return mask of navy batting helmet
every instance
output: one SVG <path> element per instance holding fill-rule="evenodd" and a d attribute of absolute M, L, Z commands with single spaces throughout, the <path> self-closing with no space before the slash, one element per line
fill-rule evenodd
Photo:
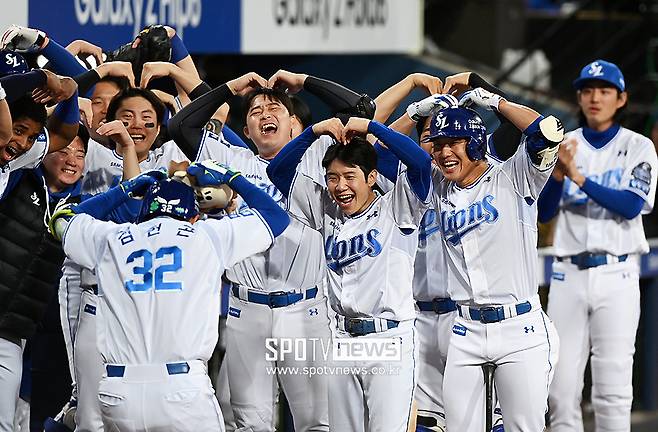
<path fill-rule="evenodd" d="M 2 50 L 0 53 L 0 77 L 15 74 L 28 72 L 29 70 L 27 63 L 23 56 L 17 53 L 10 51 L 6 50 Z"/>
<path fill-rule="evenodd" d="M 196 201 L 194 190 L 190 187 L 183 183 L 169 179 L 154 183 L 145 194 L 139 216 L 138 217 L 138 222 L 142 222 L 160 216 L 167 216 L 181 220 L 187 221 L 199 213 L 198 205 Z"/>
<path fill-rule="evenodd" d="M 426 142 L 431 141 L 441 137 L 456 138 L 467 138 L 466 153 L 471 160 L 481 160 L 485 159 L 486 151 L 486 128 L 481 118 L 474 110 L 462 107 L 451 107 L 439 111 L 432 117 L 430 125 L 430 135 L 422 141 Z"/>

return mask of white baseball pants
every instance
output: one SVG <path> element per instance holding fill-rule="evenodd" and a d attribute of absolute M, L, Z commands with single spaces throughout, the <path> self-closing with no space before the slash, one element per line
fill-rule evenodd
<path fill-rule="evenodd" d="M 555 262 L 549 295 L 548 313 L 555 323 L 561 342 L 560 359 L 550 391 L 550 419 L 552 432 L 583 432 L 581 403 L 585 367 L 591 353 L 592 397 L 597 432 L 630 432 L 630 416 L 633 393 L 632 384 L 633 359 L 636 335 L 640 314 L 639 267 L 635 259 L 624 262 L 604 265 L 580 271 L 575 264 L 564 262 Z"/>
<path fill-rule="evenodd" d="M 485 389 L 482 366 L 486 362 L 494 362 L 497 366 L 494 377 L 495 390 L 502 410 L 506 432 L 538 432 L 544 430 L 549 386 L 557 360 L 559 345 L 557 333 L 550 319 L 539 309 L 495 323 L 485 324 L 456 317 L 450 342 L 444 380 L 443 393 L 447 427 L 448 431 L 481 432 L 485 426 Z"/>

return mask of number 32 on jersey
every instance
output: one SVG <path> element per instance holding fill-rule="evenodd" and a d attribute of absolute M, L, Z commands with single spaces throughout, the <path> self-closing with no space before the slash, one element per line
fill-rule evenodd
<path fill-rule="evenodd" d="M 129 255 L 126 261 L 126 265 L 133 265 L 132 269 L 134 277 L 132 280 L 127 280 L 124 285 L 127 291 L 132 292 L 143 292 L 148 291 L 153 288 L 157 291 L 183 290 L 183 286 L 181 281 L 175 281 L 176 274 L 182 267 L 182 252 L 180 248 L 176 246 L 159 248 L 155 253 L 145 249 L 135 251 Z"/>

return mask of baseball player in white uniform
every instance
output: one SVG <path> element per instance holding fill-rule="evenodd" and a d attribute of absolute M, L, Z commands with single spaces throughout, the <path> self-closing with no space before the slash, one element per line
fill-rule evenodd
<path fill-rule="evenodd" d="M 227 270 L 226 276 L 233 284 L 230 293 L 227 323 L 225 360 L 230 392 L 230 401 L 237 427 L 266 432 L 275 428 L 275 404 L 280 384 L 291 409 L 295 431 L 328 431 L 327 376 L 320 374 L 277 374 L 275 367 L 317 367 L 321 361 L 322 343 L 328 345 L 330 335 L 326 302 L 321 288 L 325 273 L 322 237 L 316 232 L 292 217 L 290 225 L 268 250 L 238 263 Z M 264 93 L 253 95 L 248 103 L 247 128 L 260 152 L 256 156 L 248 149 L 232 146 L 213 133 L 201 128 L 209 118 L 200 118 L 197 131 L 200 135 L 198 160 L 211 158 L 233 167 L 285 208 L 286 198 L 269 179 L 265 172 L 270 160 L 291 138 L 290 108 L 286 94 L 268 89 Z M 201 110 L 214 111 L 212 104 L 222 104 L 230 94 L 245 94 L 267 82 L 253 72 L 226 83 L 194 101 L 170 120 L 170 133 L 177 140 L 182 139 L 180 131 L 171 129 L 171 125 Z M 304 360 L 297 360 L 291 355 L 272 361 L 265 349 L 267 339 L 289 338 L 316 340 L 306 345 L 308 349 Z M 250 211 L 247 203 L 239 203 L 237 212 Z M 313 160 L 307 169 L 316 172 L 317 160 Z M 182 120 L 181 128 L 187 128 L 187 120 Z M 184 132 L 186 138 L 196 133 Z"/>
<path fill-rule="evenodd" d="M 540 202 L 540 221 L 546 221 L 558 214 L 554 243 L 555 257 L 549 295 L 548 312 L 554 321 L 561 340 L 560 359 L 550 391 L 550 410 L 551 430 L 557 432 L 575 432 L 584 430 L 580 406 L 585 368 L 591 354 L 592 400 L 597 431 L 630 431 L 630 415 L 633 392 L 632 377 L 635 338 L 640 315 L 639 256 L 649 251 L 643 228 L 641 215 L 652 212 L 656 190 L 657 156 L 651 140 L 618 125 L 617 114 L 628 102 L 623 75 L 615 64 L 602 60 L 597 60 L 585 66 L 574 83 L 583 119 L 582 127 L 569 133 L 560 153 L 557 167 L 543 193 Z"/>
<path fill-rule="evenodd" d="M 83 175 L 83 193 L 92 195 L 104 192 L 119 183 L 122 178 L 128 178 L 137 174 L 135 167 L 138 163 L 139 171 L 167 168 L 171 161 L 188 161 L 187 157 L 173 141 L 166 142 L 156 149 L 151 149 L 159 133 L 163 118 L 164 107 L 150 91 L 139 89 L 131 89 L 115 98 L 108 108 L 107 120 L 97 131 L 112 139 L 116 147 L 112 150 L 90 139 L 85 160 L 85 171 Z M 63 276 L 60 280 L 60 298 L 61 314 L 68 322 L 64 325 L 70 330 L 65 337 L 70 357 L 74 359 L 73 365 L 75 386 L 74 395 L 77 399 L 75 418 L 78 431 L 102 431 L 100 406 L 98 402 L 98 384 L 103 373 L 102 360 L 97 348 L 95 318 L 97 307 L 97 281 L 93 272 L 67 260 L 64 265 Z M 133 167 L 124 167 L 124 154 L 133 159 Z M 132 215 L 122 213 L 123 220 L 131 220 Z M 75 329 L 75 334 L 71 333 L 70 329 Z"/>
<path fill-rule="evenodd" d="M 220 220 L 197 221 L 199 216 L 194 191 L 185 184 L 171 180 L 156 182 L 147 174 L 143 174 L 73 208 L 61 211 L 53 217 L 51 224 L 57 236 L 62 236 L 64 250 L 70 258 L 82 266 L 95 270 L 99 280 L 98 329 L 98 344 L 104 363 L 104 374 L 99 389 L 105 430 L 168 431 L 223 430 L 223 421 L 206 369 L 206 363 L 217 342 L 220 279 L 225 268 L 270 246 L 273 239 L 285 230 L 289 219 L 286 213 L 269 197 L 235 172 L 209 161 L 189 167 L 188 173 L 195 176 L 200 186 L 228 184 L 250 204 L 251 212 Z M 88 214 L 99 216 L 127 199 L 128 193 L 140 195 L 149 186 L 137 224 L 117 224 L 96 220 Z"/>
<path fill-rule="evenodd" d="M 554 165 L 558 146 L 563 134 L 559 121 L 551 117 L 545 119 L 526 107 L 508 101 L 479 87 L 463 95 L 460 103 L 496 110 L 525 133 L 526 138 L 512 158 L 495 166 L 486 161 L 486 130 L 481 119 L 475 111 L 462 107 L 448 108 L 440 111 L 432 119 L 428 140 L 433 143 L 433 155 L 438 168 L 434 169 L 434 207 L 438 209 L 448 266 L 447 282 L 449 297 L 457 303 L 458 313 L 453 326 L 445 371 L 443 393 L 447 430 L 460 431 L 482 431 L 485 426 L 485 396 L 482 363 L 496 363 L 495 384 L 507 431 L 543 431 L 549 385 L 557 356 L 558 339 L 552 324 L 542 311 L 538 296 L 536 206 L 536 200 Z"/>
<path fill-rule="evenodd" d="M 418 411 L 417 431 L 445 431 L 445 417 L 443 403 L 443 379 L 453 321 L 457 315 L 455 302 L 449 298 L 445 276 L 448 271 L 441 232 L 440 209 L 430 208 L 423 217 L 419 230 L 419 245 L 415 263 L 413 290 L 417 308 L 416 329 L 419 341 L 419 373 L 416 397 Z M 457 87 L 475 88 L 481 87 L 504 97 L 504 93 L 473 72 L 465 72 L 446 77 L 444 86 L 438 79 L 438 90 L 448 94 L 435 94 L 409 105 L 405 113 L 389 127 L 402 133 L 409 134 L 415 129 L 418 135 L 420 144 L 428 153 L 432 154 L 432 143 L 423 141 L 430 133 L 431 116 L 440 110 L 458 105 L 458 100 L 450 93 Z M 488 152 L 486 156 L 489 164 L 496 165 L 501 162 L 488 153 L 497 154 L 494 144 L 506 139 L 515 139 L 518 144 L 522 132 L 501 115 L 497 115 L 502 123 L 487 140 Z M 378 152 L 378 169 L 388 180 L 395 182 L 399 167 L 399 160 L 379 143 L 375 143 L 375 148 Z M 376 99 L 378 111 L 400 102 L 402 94 L 388 90 Z M 503 430 L 502 419 L 497 408 L 493 431 Z M 380 187 L 388 186 L 380 182 Z M 392 89 L 401 86 L 397 83 Z"/>
<path fill-rule="evenodd" d="M 368 431 L 406 431 L 411 420 L 413 395 L 416 384 L 418 350 L 413 322 L 415 317 L 412 294 L 413 262 L 418 244 L 418 225 L 427 208 L 430 191 L 431 158 L 410 139 L 374 121 L 352 117 L 344 129 L 340 120 L 333 118 L 316 124 L 287 145 L 270 163 L 267 173 L 279 190 L 289 195 L 288 201 L 289 211 L 310 227 L 322 233 L 325 241 L 329 298 L 336 320 L 335 338 L 336 350 L 341 351 L 341 340 L 354 339 L 362 337 L 398 340 L 401 348 L 399 361 L 367 361 L 348 363 L 351 367 L 362 367 L 362 371 L 336 372 L 329 380 L 329 417 L 331 430 Z M 381 196 L 372 189 L 377 177 L 375 150 L 364 140 L 353 136 L 372 133 L 393 150 L 407 168 L 391 192 Z M 349 144 L 335 143 L 324 152 L 322 164 L 326 171 L 326 185 L 315 177 L 296 169 L 308 148 L 324 133 Z M 383 367 L 389 370 L 376 372 Z M 325 146 L 321 140 L 317 145 Z"/>

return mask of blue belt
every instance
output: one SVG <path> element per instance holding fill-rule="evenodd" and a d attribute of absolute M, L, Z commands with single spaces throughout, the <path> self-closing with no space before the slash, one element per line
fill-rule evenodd
<path fill-rule="evenodd" d="M 166 368 L 169 375 L 183 374 L 187 374 L 191 368 L 187 362 L 179 362 L 177 363 L 167 363 Z M 106 365 L 107 377 L 123 377 L 124 375 L 126 366 L 122 365 Z"/>
<path fill-rule="evenodd" d="M 581 270 L 618 262 L 624 262 L 628 259 L 628 254 L 626 254 L 615 257 L 605 253 L 593 253 L 585 252 L 580 254 L 566 257 L 557 257 L 557 261 L 561 262 L 564 261 L 568 261 L 577 266 Z"/>
<path fill-rule="evenodd" d="M 370 319 L 364 319 L 350 318 L 344 317 L 344 325 L 345 331 L 354 336 L 361 336 L 377 332 L 374 320 Z M 399 321 L 391 320 L 386 319 L 386 325 L 388 329 L 397 328 L 399 324 Z"/>
<path fill-rule="evenodd" d="M 434 312 L 439 315 L 451 312 L 457 309 L 456 303 L 449 298 L 436 298 L 431 301 L 415 301 L 420 311 L 429 312 Z"/>
<path fill-rule="evenodd" d="M 507 318 L 511 318 L 505 316 L 505 308 L 502 306 L 493 306 L 489 307 L 482 307 L 480 308 L 468 307 L 469 314 L 471 320 L 480 322 L 486 324 L 499 322 Z M 531 302 L 527 301 L 515 305 L 516 313 L 517 315 L 521 315 L 530 312 L 532 308 Z M 459 315 L 463 317 L 462 309 L 458 307 Z"/>
<path fill-rule="evenodd" d="M 277 308 L 289 306 L 304 299 L 311 299 L 316 297 L 318 292 L 318 287 L 314 287 L 307 290 L 303 293 L 289 292 L 280 291 L 268 293 L 263 293 L 251 290 L 248 290 L 246 301 L 269 306 L 271 308 Z M 239 286 L 233 284 L 232 291 L 234 296 L 241 299 Z"/>

